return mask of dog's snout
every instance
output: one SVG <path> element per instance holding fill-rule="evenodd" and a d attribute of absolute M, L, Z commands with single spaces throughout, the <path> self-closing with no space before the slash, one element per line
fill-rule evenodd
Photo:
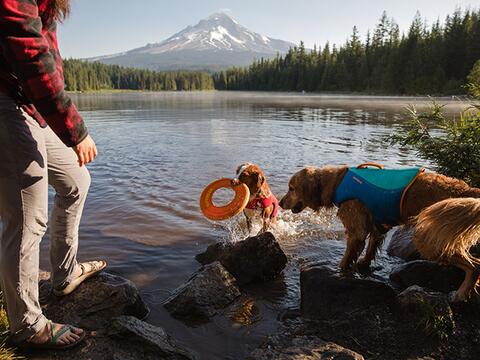
<path fill-rule="evenodd" d="M 283 210 L 284 206 L 284 201 L 285 197 L 282 197 L 282 198 L 279 203 L 279 205 Z"/>

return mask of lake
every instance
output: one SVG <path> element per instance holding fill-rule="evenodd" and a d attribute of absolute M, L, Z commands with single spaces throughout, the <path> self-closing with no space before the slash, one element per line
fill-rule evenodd
<path fill-rule="evenodd" d="M 92 177 L 92 184 L 81 226 L 80 259 L 105 258 L 109 264 L 109 271 L 134 281 L 152 310 L 149 321 L 164 328 L 174 337 L 198 353 L 201 359 L 242 359 L 278 326 L 280 313 L 298 306 L 299 291 L 298 270 L 300 262 L 343 253 L 343 232 L 333 214 L 325 212 L 318 216 L 308 212 L 294 216 L 290 213 L 281 213 L 279 225 L 273 230 L 290 260 L 284 276 L 273 283 L 251 289 L 249 295 L 254 306 L 244 313 L 218 315 L 209 324 L 190 326 L 172 318 L 161 304 L 175 288 L 184 282 L 200 266 L 193 258 L 210 244 L 219 241 L 235 241 L 247 235 L 241 218 L 218 224 L 211 223 L 200 214 L 198 203 L 200 193 L 206 185 L 217 178 L 234 176 L 236 167 L 243 162 L 255 162 L 262 167 L 277 198 L 286 192 L 289 176 L 306 165 L 346 164 L 354 165 L 373 160 L 388 166 L 429 166 L 408 150 L 390 146 L 384 140 L 404 118 L 404 107 L 411 102 L 424 107 L 429 99 L 383 97 L 225 92 L 185 93 L 78 93 L 73 96 L 87 123 L 91 134 L 96 141 L 100 155 L 89 167 Z M 48 269 L 48 237 L 42 244 L 42 267 Z M 463 104 L 456 100 L 443 99 L 449 103 L 448 111 L 459 109 Z"/>

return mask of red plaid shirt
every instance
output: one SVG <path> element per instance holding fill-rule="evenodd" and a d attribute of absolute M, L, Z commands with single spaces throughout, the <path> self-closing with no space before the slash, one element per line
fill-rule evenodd
<path fill-rule="evenodd" d="M 43 127 L 49 125 L 52 129 L 67 146 L 74 146 L 83 140 L 88 134 L 84 123 L 77 109 L 64 90 L 64 82 L 62 62 L 58 49 L 56 30 L 56 24 L 50 10 L 52 0 L 0 0 L 0 91 L 14 98 L 18 105 L 37 121 Z"/>

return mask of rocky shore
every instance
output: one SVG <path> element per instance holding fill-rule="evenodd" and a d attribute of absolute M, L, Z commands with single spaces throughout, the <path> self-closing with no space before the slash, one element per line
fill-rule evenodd
<path fill-rule="evenodd" d="M 337 266 L 339 258 L 320 259 L 303 263 L 300 270 L 300 307 L 289 309 L 281 315 L 281 327 L 247 357 L 253 360 L 279 359 L 283 360 L 350 359 L 476 359 L 480 351 L 480 304 L 476 298 L 466 303 L 452 304 L 448 302 L 448 293 L 456 289 L 463 279 L 463 273 L 457 269 L 418 259 L 412 251 L 408 232 L 400 230 L 389 243 L 388 255 L 404 258 L 387 276 L 380 276 L 376 268 L 370 273 L 341 273 Z M 27 354 L 28 358 L 37 360 L 58 359 L 128 360 L 133 359 L 206 359 L 201 355 L 177 341 L 163 329 L 144 322 L 150 311 L 133 283 L 120 277 L 105 273 L 84 283 L 76 292 L 64 298 L 52 297 L 48 273 L 42 273 L 40 284 L 41 302 L 46 315 L 54 321 L 77 325 L 87 330 L 88 335 L 84 346 L 64 352 L 50 352 Z M 267 233 L 233 244 L 214 244 L 196 258 L 203 265 L 163 303 L 171 315 L 187 324 L 208 322 L 214 316 L 225 316 L 227 310 L 245 305 L 246 286 L 267 284 L 280 275 L 287 264 L 287 257 L 272 234 Z"/>
<path fill-rule="evenodd" d="M 463 272 L 456 268 L 421 260 L 412 251 L 408 234 L 401 228 L 390 242 L 389 250 L 393 248 L 402 249 L 397 255 L 406 259 L 391 272 L 388 278 L 377 275 L 375 271 L 365 274 L 354 273 L 348 274 L 340 273 L 337 266 L 339 259 L 324 259 L 320 262 L 303 264 L 300 271 L 301 305 L 299 309 L 293 309 L 284 315 L 282 329 L 251 354 L 249 358 L 257 360 L 270 359 L 414 359 L 476 359 L 480 353 L 480 330 L 477 325 L 480 318 L 480 304 L 476 298 L 462 304 L 449 304 L 448 293 L 457 289 L 463 279 Z"/>
<path fill-rule="evenodd" d="M 478 356 L 480 349 L 480 332 L 476 325 L 480 317 L 480 306 L 475 299 L 463 304 L 449 304 L 448 293 L 457 289 L 463 279 L 464 273 L 456 268 L 421 260 L 412 245 L 410 231 L 399 228 L 388 245 L 388 256 L 398 258 L 399 265 L 386 274 L 379 275 L 375 267 L 370 273 L 341 273 L 338 269 L 339 258 L 320 259 L 303 263 L 300 270 L 300 308 L 288 310 L 283 316 L 281 330 L 264 341 L 260 347 L 252 352 L 248 358 L 256 360 L 280 359 L 472 359 Z M 234 244 L 214 244 L 196 258 L 205 266 L 186 283 L 180 287 L 165 305 L 175 315 L 178 311 L 178 305 L 185 306 L 185 293 L 194 294 L 195 306 L 203 306 L 207 303 L 215 307 L 215 311 L 239 301 L 244 286 L 253 283 L 267 283 L 280 274 L 284 268 L 287 259 L 273 235 L 268 233 Z M 210 278 L 216 285 L 206 286 L 205 276 Z M 192 316 L 199 311 L 191 311 L 188 317 Z M 210 312 L 204 310 L 203 317 Z"/>
<path fill-rule="evenodd" d="M 139 359 L 154 360 L 158 359 L 181 360 L 195 359 L 198 357 L 183 345 L 178 343 L 160 327 L 155 327 L 142 320 L 149 315 L 149 309 L 142 299 L 137 289 L 133 283 L 121 277 L 104 273 L 85 282 L 72 294 L 62 298 L 58 298 L 52 295 L 49 278 L 50 274 L 43 271 L 40 282 L 40 295 L 42 307 L 47 317 L 55 322 L 72 324 L 81 327 L 87 331 L 87 337 L 83 345 L 67 351 L 49 351 L 20 354 L 34 360 L 69 359 L 88 360 L 130 360 Z"/>

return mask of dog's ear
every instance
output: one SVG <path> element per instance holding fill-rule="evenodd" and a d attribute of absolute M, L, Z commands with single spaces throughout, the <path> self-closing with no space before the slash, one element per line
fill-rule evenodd
<path fill-rule="evenodd" d="M 340 167 L 334 166 L 327 166 L 318 170 L 318 174 L 317 174 L 321 188 L 320 193 L 319 191 L 321 204 L 323 206 L 333 206 L 333 201 L 334 195 L 337 188 L 340 184 L 345 174 L 348 170 L 348 167 L 344 166 Z"/>
<path fill-rule="evenodd" d="M 265 177 L 262 173 L 258 173 L 257 175 L 256 173 L 257 179 L 257 184 L 259 188 L 261 188 L 265 182 Z"/>
<path fill-rule="evenodd" d="M 318 210 L 322 205 L 322 187 L 321 178 L 318 173 L 322 170 L 312 167 L 306 167 L 303 171 L 303 194 L 304 194 L 303 198 L 310 208 L 314 210 Z"/>

